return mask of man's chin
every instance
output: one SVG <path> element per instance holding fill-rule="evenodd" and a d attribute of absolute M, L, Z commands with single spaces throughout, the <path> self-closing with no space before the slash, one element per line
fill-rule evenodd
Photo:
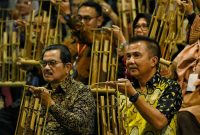
<path fill-rule="evenodd" d="M 52 82 L 53 80 L 54 79 L 50 78 L 45 77 L 44 80 L 47 82 Z"/>
<path fill-rule="evenodd" d="M 135 77 L 139 75 L 139 74 L 136 70 L 133 70 L 129 71 L 129 74 L 133 77 Z"/>

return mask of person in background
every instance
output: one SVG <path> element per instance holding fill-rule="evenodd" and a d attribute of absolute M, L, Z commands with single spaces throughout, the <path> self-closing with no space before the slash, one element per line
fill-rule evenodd
<path fill-rule="evenodd" d="M 133 35 L 136 36 L 148 36 L 149 32 L 149 27 L 151 19 L 151 15 L 146 13 L 138 13 L 135 19 L 134 20 L 132 25 L 133 29 Z"/>
<path fill-rule="evenodd" d="M 199 89 L 200 83 L 199 79 L 200 69 L 200 53 L 199 49 L 200 43 L 199 41 L 200 37 L 200 15 L 195 12 L 194 9 L 194 4 L 196 4 L 197 8 L 200 9 L 200 0 L 190 0 L 186 1 L 180 1 L 179 5 L 184 9 L 185 9 L 186 16 L 188 20 L 189 24 L 187 36 L 187 41 L 188 45 L 181 51 L 173 61 L 171 67 L 172 73 L 175 72 L 175 76 L 174 74 L 172 78 L 177 79 L 181 87 L 183 96 L 183 103 L 180 110 L 179 111 L 177 117 L 177 134 L 180 135 L 189 135 L 187 134 L 198 135 L 200 132 L 200 99 L 200 93 Z M 193 80 L 192 82 L 190 81 Z"/>
<path fill-rule="evenodd" d="M 101 27 L 103 22 L 102 9 L 100 5 L 98 3 L 94 2 L 83 2 L 78 9 L 77 21 L 81 24 L 81 29 L 75 32 L 70 37 L 65 39 L 64 42 L 64 43 L 69 49 L 72 55 L 73 69 L 71 73 L 72 77 L 76 80 L 80 81 L 87 85 L 88 83 L 90 66 L 91 48 L 92 42 L 87 40 L 88 38 L 86 37 L 91 36 L 91 32 L 89 35 L 87 32 L 93 29 Z"/>

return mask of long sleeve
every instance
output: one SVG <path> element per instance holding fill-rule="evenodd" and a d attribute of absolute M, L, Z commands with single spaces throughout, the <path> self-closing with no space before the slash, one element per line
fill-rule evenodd
<path fill-rule="evenodd" d="M 92 126 L 94 126 L 95 110 L 96 110 L 93 98 L 88 89 L 83 89 L 76 95 L 77 97 L 75 100 L 73 105 L 68 108 L 64 108 L 61 106 L 57 104 L 54 105 L 50 107 L 50 112 L 57 121 L 68 130 L 71 131 L 73 131 L 79 133 L 86 134 L 90 133 L 90 130 L 95 128 Z"/>
<path fill-rule="evenodd" d="M 94 134 L 94 133 L 96 126 L 96 109 L 95 100 L 91 91 L 89 88 L 81 83 L 71 79 L 69 79 L 61 84 L 60 88 L 57 90 L 53 90 L 51 96 L 55 103 L 55 104 L 49 107 L 49 112 L 45 129 L 45 135 L 55 135 L 68 134 L 73 135 L 77 134 L 88 135 Z"/>

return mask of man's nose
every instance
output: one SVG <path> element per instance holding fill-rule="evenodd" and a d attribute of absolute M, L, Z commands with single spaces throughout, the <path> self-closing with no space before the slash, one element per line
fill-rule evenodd
<path fill-rule="evenodd" d="M 85 24 L 85 19 L 83 17 L 81 20 L 81 23 Z"/>
<path fill-rule="evenodd" d="M 50 69 L 50 68 L 49 64 L 45 64 L 47 65 L 44 65 L 43 69 Z"/>
<path fill-rule="evenodd" d="M 131 63 L 135 63 L 135 59 L 132 55 L 129 59 L 126 59 L 126 62 Z"/>

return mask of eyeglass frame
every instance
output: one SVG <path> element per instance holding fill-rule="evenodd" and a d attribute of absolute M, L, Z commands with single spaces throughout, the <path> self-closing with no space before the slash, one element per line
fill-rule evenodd
<path fill-rule="evenodd" d="M 134 30 L 142 29 L 143 30 L 148 30 L 148 25 L 146 24 L 136 24 L 134 28 Z"/>
<path fill-rule="evenodd" d="M 83 19 L 84 21 L 85 22 L 87 23 L 90 22 L 92 19 L 100 17 L 98 16 L 92 17 L 87 15 L 85 16 L 77 15 L 78 20 L 82 21 Z"/>
<path fill-rule="evenodd" d="M 55 67 L 57 64 L 62 63 L 64 62 L 60 61 L 52 60 L 47 61 L 41 60 L 39 62 L 41 67 L 43 68 L 47 66 L 48 65 L 50 67 Z"/>

